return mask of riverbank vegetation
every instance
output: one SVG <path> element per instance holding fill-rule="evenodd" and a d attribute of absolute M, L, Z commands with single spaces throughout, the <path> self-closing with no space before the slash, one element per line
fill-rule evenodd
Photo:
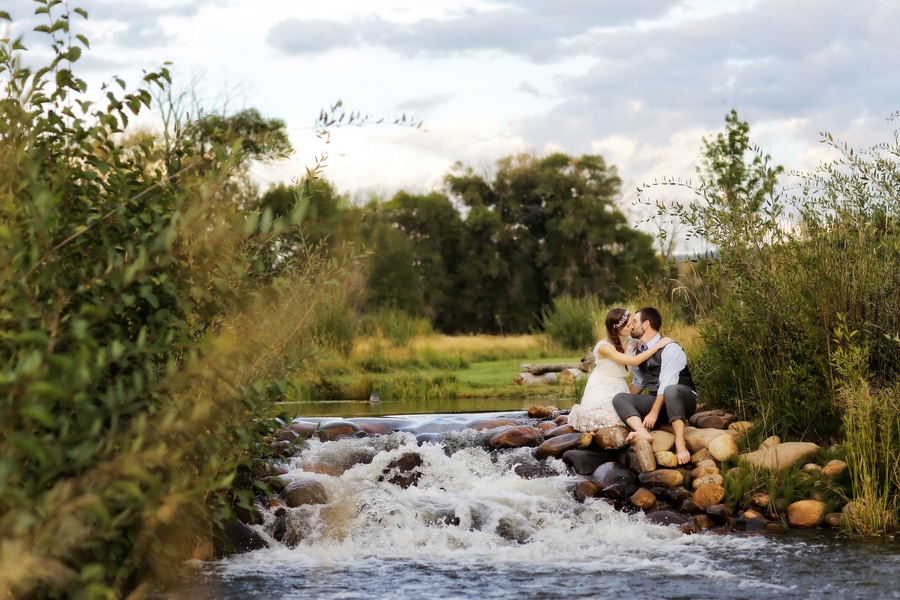
<path fill-rule="evenodd" d="M 633 229 L 617 205 L 621 183 L 614 168 L 598 156 L 526 155 L 502 159 L 490 180 L 459 164 L 449 172 L 443 192 L 398 195 L 354 207 L 314 168 L 291 184 L 260 191 L 249 176 L 250 166 L 291 152 L 284 123 L 251 109 L 232 114 L 168 111 L 159 131 L 135 130 L 130 123 L 172 92 L 168 69 L 149 72 L 134 90 L 119 78 L 93 91 L 74 69 L 89 42 L 75 30 L 85 11 L 50 0 L 36 2 L 51 59 L 37 67 L 20 39 L 0 40 L 0 282 L 0 531 L 0 590 L 20 597 L 117 597 L 174 577 L 187 557 L 211 557 L 224 526 L 252 509 L 253 496 L 264 494 L 276 402 L 386 394 L 414 396 L 505 393 L 579 396 L 578 387 L 529 388 L 510 384 L 520 362 L 577 362 L 602 333 L 596 327 L 610 305 L 662 307 L 668 333 L 685 343 L 705 402 L 759 423 L 763 432 L 835 446 L 849 461 L 855 509 L 845 525 L 872 534 L 896 527 L 900 495 L 900 304 L 900 207 L 896 193 L 898 141 L 858 152 L 825 136 L 839 158 L 812 173 L 797 173 L 795 187 L 779 187 L 784 173 L 749 145 L 749 126 L 732 112 L 721 135 L 704 142 L 699 185 L 661 182 L 642 189 L 641 199 L 710 243 L 711 254 L 682 262 L 655 252 L 652 237 Z M 658 191 L 690 190 L 691 202 L 672 202 Z M 326 110 L 319 124 L 323 131 L 343 121 Z"/>

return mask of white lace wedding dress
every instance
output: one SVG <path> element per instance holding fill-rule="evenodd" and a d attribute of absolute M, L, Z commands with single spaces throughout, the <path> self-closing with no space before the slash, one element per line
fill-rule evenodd
<path fill-rule="evenodd" d="M 598 348 L 604 344 L 612 346 L 608 340 L 601 340 L 593 349 L 595 365 L 588 378 L 580 404 L 573 406 L 569 414 L 568 423 L 578 431 L 587 432 L 614 425 L 624 425 L 612 405 L 612 397 L 617 393 L 630 391 L 625 379 L 632 367 L 619 364 L 608 358 L 601 358 L 598 353 Z M 632 354 L 636 344 L 635 340 L 628 338 L 626 351 Z"/>

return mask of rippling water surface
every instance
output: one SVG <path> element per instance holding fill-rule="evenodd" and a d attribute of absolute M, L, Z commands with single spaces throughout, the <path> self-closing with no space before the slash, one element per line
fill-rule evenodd
<path fill-rule="evenodd" d="M 274 540 L 277 517 L 270 513 L 258 531 L 271 542 L 269 548 L 201 565 L 189 582 L 164 597 L 169 600 L 274 598 L 321 599 L 384 598 L 427 600 L 457 598 L 515 599 L 632 597 L 637 598 L 735 598 L 900 598 L 900 545 L 897 541 L 848 539 L 829 531 L 793 532 L 778 536 L 716 535 L 685 535 L 675 528 L 650 524 L 641 517 L 617 512 L 600 498 L 583 504 L 576 502 L 570 490 L 578 480 L 559 459 L 546 462 L 544 478 L 524 479 L 513 472 L 517 464 L 533 462 L 530 448 L 493 453 L 483 447 L 484 432 L 457 430 L 459 423 L 486 415 L 426 415 L 410 418 L 410 431 L 442 431 L 434 443 L 419 444 L 412 432 L 323 443 L 316 441 L 291 463 L 288 478 L 312 478 L 325 486 L 329 503 L 287 510 L 285 545 Z M 391 461 L 412 450 L 423 458 L 418 484 L 405 489 L 380 479 Z"/>

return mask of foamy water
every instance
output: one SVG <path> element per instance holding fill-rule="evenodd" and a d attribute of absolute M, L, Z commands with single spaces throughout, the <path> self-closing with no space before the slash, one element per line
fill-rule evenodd
<path fill-rule="evenodd" d="M 413 433 L 326 442 L 310 441 L 309 448 L 291 462 L 287 478 L 316 479 L 327 491 L 329 503 L 288 509 L 286 518 L 291 548 L 272 537 L 277 518 L 271 513 L 258 529 L 272 547 L 203 565 L 198 575 L 171 598 L 473 598 L 511 598 L 602 597 L 612 593 L 648 598 L 816 598 L 896 597 L 893 571 L 900 563 L 900 548 L 888 541 L 876 545 L 840 540 L 829 534 L 786 535 L 773 537 L 711 534 L 683 535 L 677 528 L 650 524 L 641 517 L 616 511 L 602 498 L 579 504 L 570 490 L 581 478 L 570 474 L 562 460 L 548 460 L 544 466 L 545 477 L 525 480 L 513 471 L 519 462 L 534 462 L 530 448 L 497 452 L 482 447 L 483 433 L 469 430 L 441 432 L 435 443 L 418 444 Z M 405 489 L 381 479 L 391 461 L 413 451 L 423 458 L 418 483 Z M 354 464 L 361 456 L 370 462 Z"/>

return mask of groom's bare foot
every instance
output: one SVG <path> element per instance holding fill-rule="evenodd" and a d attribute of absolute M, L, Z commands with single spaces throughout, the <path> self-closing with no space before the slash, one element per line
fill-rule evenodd
<path fill-rule="evenodd" d="M 631 444 L 636 442 L 640 440 L 645 440 L 652 443 L 653 439 L 652 435 L 646 430 L 631 431 L 626 437 L 625 442 Z"/>
<path fill-rule="evenodd" d="M 691 454 L 684 445 L 680 444 L 676 444 L 676 455 L 678 464 L 686 464 L 691 461 Z"/>

